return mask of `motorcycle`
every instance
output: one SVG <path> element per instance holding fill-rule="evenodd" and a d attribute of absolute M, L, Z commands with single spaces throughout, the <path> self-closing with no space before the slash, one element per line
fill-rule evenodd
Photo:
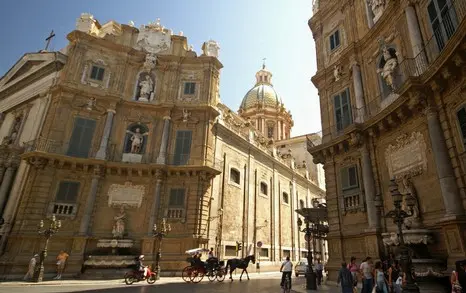
<path fill-rule="evenodd" d="M 147 272 L 146 276 L 144 276 L 144 272 L 133 270 L 129 272 L 126 273 L 124 277 L 125 279 L 125 283 L 128 285 L 134 284 L 132 283 L 146 280 L 148 284 L 154 284 L 157 278 L 157 272 L 151 270 L 150 267 L 147 267 Z"/>

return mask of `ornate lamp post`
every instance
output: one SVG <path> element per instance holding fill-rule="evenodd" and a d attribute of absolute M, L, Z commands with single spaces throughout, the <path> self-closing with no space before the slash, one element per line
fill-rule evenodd
<path fill-rule="evenodd" d="M 47 255 L 47 251 L 50 238 L 61 228 L 61 221 L 56 219 L 54 214 L 52 217 L 51 223 L 49 228 L 44 229 L 44 222 L 45 221 L 41 220 L 38 226 L 38 234 L 45 237 L 45 243 L 44 248 L 41 253 L 39 263 L 35 268 L 33 279 L 34 282 L 40 282 L 43 280 L 44 268 L 44 261 Z"/>
<path fill-rule="evenodd" d="M 153 229 L 153 237 L 158 239 L 159 240 L 159 244 L 158 251 L 155 258 L 155 268 L 157 272 L 157 279 L 159 279 L 161 270 L 160 267 L 160 263 L 162 248 L 162 241 L 165 236 L 171 231 L 171 227 L 169 223 L 168 225 L 165 218 L 163 218 L 162 222 L 162 226 L 160 231 L 157 231 L 157 226 L 158 225 L 154 224 Z"/>
<path fill-rule="evenodd" d="M 403 199 L 403 195 L 399 191 L 398 186 L 394 179 L 391 179 L 389 186 L 389 190 L 391 194 L 394 206 L 394 209 L 388 212 L 385 217 L 392 218 L 398 229 L 398 236 L 400 244 L 400 258 L 402 266 L 403 271 L 406 276 L 406 283 L 402 287 L 404 293 L 418 293 L 420 292 L 418 287 L 414 281 L 412 274 L 412 262 L 409 250 L 404 241 L 403 231 L 404 219 L 413 216 L 413 208 L 415 204 L 416 199 L 409 193 L 405 195 L 405 201 L 408 211 L 403 210 L 402 205 Z"/>
<path fill-rule="evenodd" d="M 306 290 L 317 290 L 317 285 L 316 274 L 314 271 L 312 263 L 313 259 L 311 252 L 311 234 L 313 239 L 325 239 L 329 229 L 325 223 L 328 219 L 328 213 L 327 209 L 326 204 L 321 204 L 317 201 L 313 201 L 313 208 L 302 208 L 295 211 L 304 218 L 305 228 L 301 230 L 302 224 L 303 226 L 303 221 L 298 216 L 297 224 L 300 231 L 305 233 L 306 237 L 308 254 L 307 256 L 308 262 L 308 272 L 306 275 Z"/>

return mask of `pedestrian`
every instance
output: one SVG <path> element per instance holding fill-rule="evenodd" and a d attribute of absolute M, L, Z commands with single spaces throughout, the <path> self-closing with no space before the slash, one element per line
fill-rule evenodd
<path fill-rule="evenodd" d="M 69 256 L 66 252 L 62 250 L 58 255 L 57 258 L 57 264 L 56 262 L 57 268 L 57 275 L 54 279 L 58 280 L 61 279 L 63 271 L 64 271 L 66 264 L 66 262 Z"/>
<path fill-rule="evenodd" d="M 36 254 L 29 260 L 28 270 L 26 274 L 23 279 L 25 281 L 26 281 L 32 278 L 34 274 L 36 265 L 37 263 L 37 259 L 39 256 L 40 255 Z"/>
<path fill-rule="evenodd" d="M 401 271 L 398 260 L 394 260 L 391 262 L 391 266 L 388 270 L 388 275 L 389 281 L 388 279 L 388 284 L 391 289 L 391 293 L 401 293 L 401 286 L 402 280 Z"/>
<path fill-rule="evenodd" d="M 322 281 L 323 275 L 323 264 L 322 264 L 320 259 L 317 260 L 316 269 L 317 281 L 317 285 L 319 285 L 320 286 Z"/>
<path fill-rule="evenodd" d="M 460 270 L 458 273 L 458 282 L 462 288 L 463 292 L 463 293 L 466 292 L 466 259 L 460 262 Z"/>
<path fill-rule="evenodd" d="M 357 274 L 359 270 L 359 269 L 356 263 L 356 259 L 353 255 L 353 257 L 351 257 L 350 262 L 347 267 L 351 273 L 353 278 L 353 286 L 356 287 L 357 287 L 358 278 Z"/>
<path fill-rule="evenodd" d="M 382 262 L 378 261 L 375 265 L 374 275 L 376 279 L 375 280 L 376 288 L 376 292 L 379 293 L 388 293 L 388 289 L 384 271 L 383 270 L 383 266 Z"/>
<path fill-rule="evenodd" d="M 337 284 L 340 284 L 342 289 L 342 293 L 353 293 L 353 286 L 354 282 L 353 281 L 353 277 L 350 271 L 347 266 L 346 262 L 342 262 L 341 267 L 338 273 Z"/>
<path fill-rule="evenodd" d="M 454 293 L 463 293 L 466 288 L 466 272 L 465 274 L 466 266 L 466 260 L 462 261 L 457 261 L 455 264 L 455 270 L 453 270 L 450 278 L 451 286 L 451 292 Z"/>
<path fill-rule="evenodd" d="M 373 262 L 371 257 L 367 257 L 365 261 L 361 264 L 360 269 L 362 276 L 362 281 L 363 287 L 361 293 L 371 293 L 374 286 L 373 270 L 372 266 Z"/>

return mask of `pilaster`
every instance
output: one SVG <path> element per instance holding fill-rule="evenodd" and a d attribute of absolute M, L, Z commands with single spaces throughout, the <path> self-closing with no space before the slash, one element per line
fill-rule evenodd
<path fill-rule="evenodd" d="M 98 190 L 99 182 L 103 175 L 102 167 L 98 166 L 94 166 L 94 173 L 92 178 L 91 185 L 88 197 L 85 208 L 83 218 L 82 216 L 79 232 L 79 236 L 89 236 L 89 229 L 96 199 Z"/>
<path fill-rule="evenodd" d="M 170 116 L 166 116 L 164 117 L 163 118 L 164 122 L 162 138 L 160 150 L 159 154 L 156 160 L 157 164 L 166 164 L 167 150 L 169 137 L 170 125 L 170 120 L 171 120 Z"/>
<path fill-rule="evenodd" d="M 107 155 L 108 143 L 113 123 L 114 113 L 115 115 L 115 110 L 111 109 L 107 109 L 107 115 L 104 129 L 102 138 L 101 139 L 100 147 L 96 155 L 96 159 L 100 159 L 105 160 Z"/>

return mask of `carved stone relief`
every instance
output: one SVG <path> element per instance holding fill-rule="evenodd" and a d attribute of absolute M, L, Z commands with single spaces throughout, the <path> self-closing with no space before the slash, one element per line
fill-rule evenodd
<path fill-rule="evenodd" d="M 411 177 L 418 175 L 427 169 L 427 162 L 426 153 L 427 147 L 423 135 L 419 132 L 414 132 L 410 134 L 412 135 L 404 134 L 396 138 L 396 143 L 388 146 L 385 152 L 385 156 L 390 178 L 400 179 L 407 175 Z"/>
<path fill-rule="evenodd" d="M 143 198 L 145 194 L 145 185 L 133 185 L 131 181 L 127 181 L 124 185 L 118 184 L 114 184 L 110 185 L 108 192 L 108 206 L 120 206 L 125 205 L 129 207 L 135 207 L 139 208 L 141 206 Z"/>
<path fill-rule="evenodd" d="M 168 50 L 171 46 L 171 37 L 172 31 L 167 29 L 160 24 L 160 19 L 157 19 L 155 23 L 150 23 L 147 25 L 142 25 L 139 30 L 138 38 L 136 43 L 135 48 L 141 50 L 154 54 L 159 52 Z"/>

